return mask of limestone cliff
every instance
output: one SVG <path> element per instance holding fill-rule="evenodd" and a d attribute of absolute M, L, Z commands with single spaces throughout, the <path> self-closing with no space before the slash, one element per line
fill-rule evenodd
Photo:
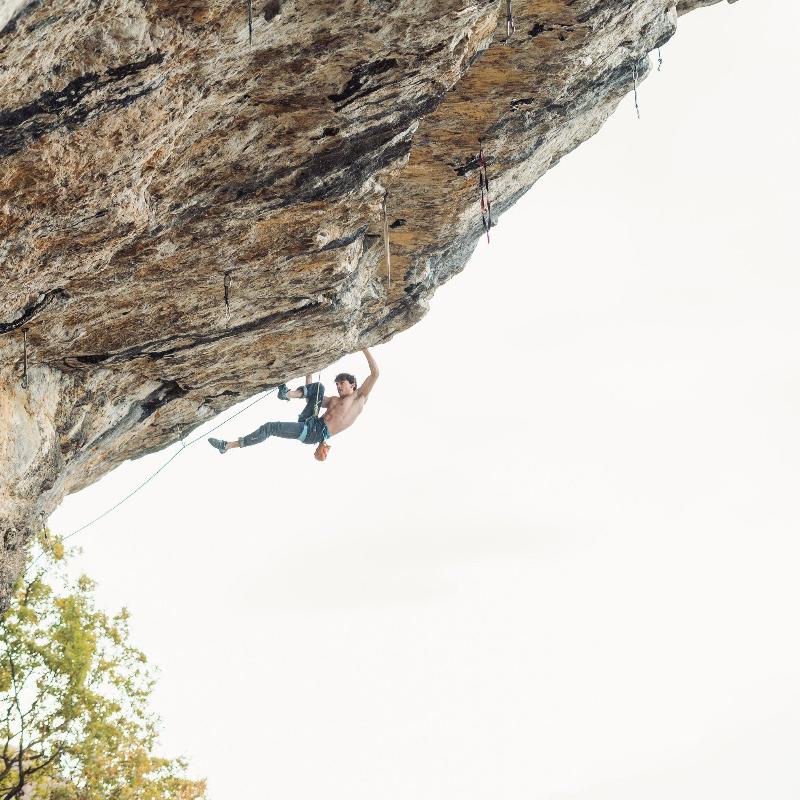
<path fill-rule="evenodd" d="M 593 134 L 648 68 L 647 53 L 673 36 L 679 14 L 714 0 L 253 0 L 86 0 L 0 0 L 0 353 L 0 529 L 0 598 L 5 598 L 24 558 L 25 540 L 65 495 L 98 479 L 122 461 L 163 447 L 234 403 L 283 380 L 325 366 L 347 352 L 385 340 L 420 319 L 434 290 L 463 268 L 484 228 L 479 203 L 479 143 L 486 153 L 493 221 L 564 155 Z M 391 283 L 384 254 L 383 198 L 391 244 Z"/>

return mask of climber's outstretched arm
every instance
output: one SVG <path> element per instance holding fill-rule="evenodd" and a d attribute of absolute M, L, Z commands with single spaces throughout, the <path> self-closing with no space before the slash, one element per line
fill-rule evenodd
<path fill-rule="evenodd" d="M 366 400 L 379 376 L 379 370 L 375 360 L 368 348 L 364 348 L 362 351 L 366 358 L 370 369 L 370 373 L 361 386 L 357 389 L 357 395 Z"/>

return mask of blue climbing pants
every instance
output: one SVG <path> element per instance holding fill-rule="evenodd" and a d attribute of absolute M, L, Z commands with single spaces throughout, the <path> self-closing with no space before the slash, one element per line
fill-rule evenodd
<path fill-rule="evenodd" d="M 319 405 L 324 397 L 324 386 L 320 383 L 313 383 L 301 387 L 307 400 L 306 405 L 298 418 L 298 422 L 267 422 L 251 433 L 239 439 L 239 443 L 242 447 L 257 444 L 262 442 L 271 436 L 288 439 L 296 439 L 307 444 L 317 444 L 328 438 L 330 434 L 324 421 L 318 417 Z"/>

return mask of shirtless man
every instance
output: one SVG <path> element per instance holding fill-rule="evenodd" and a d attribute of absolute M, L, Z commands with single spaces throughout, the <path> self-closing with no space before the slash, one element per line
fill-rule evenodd
<path fill-rule="evenodd" d="M 370 374 L 359 389 L 355 377 L 346 373 L 338 374 L 335 379 L 338 397 L 324 395 L 324 386 L 320 383 L 312 383 L 312 376 L 307 374 L 305 387 L 289 391 L 285 384 L 279 387 L 278 394 L 279 399 L 306 398 L 306 405 L 297 422 L 267 422 L 251 433 L 234 441 L 224 441 L 209 437 L 208 442 L 223 455 L 228 450 L 260 443 L 270 436 L 299 440 L 307 444 L 318 444 L 314 457 L 323 462 L 327 456 L 329 447 L 325 440 L 351 426 L 362 411 L 369 395 L 379 375 L 378 366 L 367 348 L 363 351 L 370 369 Z M 317 416 L 320 406 L 327 409 L 323 416 Z"/>

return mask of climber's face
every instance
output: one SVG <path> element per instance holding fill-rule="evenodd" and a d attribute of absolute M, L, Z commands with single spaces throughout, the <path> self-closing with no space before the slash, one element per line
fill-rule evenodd
<path fill-rule="evenodd" d="M 341 397 L 352 395 L 355 391 L 355 387 L 349 380 L 345 379 L 336 380 L 335 384 L 339 395 Z"/>

